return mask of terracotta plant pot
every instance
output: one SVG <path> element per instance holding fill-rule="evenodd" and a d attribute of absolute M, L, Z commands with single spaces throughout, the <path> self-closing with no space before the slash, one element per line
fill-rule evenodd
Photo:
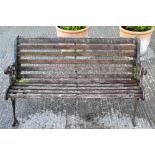
<path fill-rule="evenodd" d="M 56 25 L 57 37 L 77 37 L 81 38 L 82 37 L 87 37 L 88 35 L 88 27 L 87 25 L 84 29 L 78 30 L 65 30 L 61 29 L 57 26 Z"/>
<path fill-rule="evenodd" d="M 121 26 L 119 27 L 120 31 L 120 37 L 126 37 L 131 38 L 136 37 L 140 38 L 140 45 L 141 43 L 140 48 L 140 54 L 141 56 L 145 55 L 146 52 L 150 42 L 152 33 L 154 31 L 154 27 L 151 28 L 153 29 L 146 31 L 142 32 L 130 31 L 125 29 Z"/>

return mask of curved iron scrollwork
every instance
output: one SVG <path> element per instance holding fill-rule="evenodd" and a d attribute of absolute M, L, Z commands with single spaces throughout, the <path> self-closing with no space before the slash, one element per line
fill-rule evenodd
<path fill-rule="evenodd" d="M 7 101 L 8 97 L 8 91 L 11 86 L 15 83 L 17 75 L 16 65 L 14 64 L 9 66 L 8 67 L 4 72 L 4 74 L 5 74 L 9 75 L 9 86 L 7 90 L 6 89 L 5 98 Z"/>
<path fill-rule="evenodd" d="M 16 68 L 15 64 L 9 66 L 8 67 L 4 72 L 4 73 L 9 75 L 9 77 L 10 85 L 11 85 L 15 82 L 17 74 Z"/>

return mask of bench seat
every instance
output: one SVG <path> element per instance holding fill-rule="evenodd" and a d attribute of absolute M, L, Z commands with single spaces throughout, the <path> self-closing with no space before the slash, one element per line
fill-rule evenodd
<path fill-rule="evenodd" d="M 142 91 L 138 84 L 137 84 L 136 80 L 128 80 L 120 81 L 122 80 L 113 81 L 107 80 L 100 83 L 96 83 L 90 84 L 86 83 L 80 84 L 59 84 L 61 83 L 55 84 L 57 83 L 52 84 L 52 81 L 42 81 L 43 82 L 49 82 L 50 84 L 41 83 L 41 82 L 36 83 L 38 82 L 32 84 L 33 79 L 30 83 L 22 84 L 20 82 L 16 83 L 12 86 L 10 88 L 8 92 L 9 97 L 22 98 L 47 98 L 51 97 L 72 98 L 140 98 L 142 95 Z M 63 83 L 68 83 L 65 81 L 60 81 Z"/>

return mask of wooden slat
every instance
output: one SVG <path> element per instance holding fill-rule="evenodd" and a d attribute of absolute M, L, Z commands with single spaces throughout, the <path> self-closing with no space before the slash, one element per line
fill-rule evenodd
<path fill-rule="evenodd" d="M 82 79 L 78 80 L 79 79 L 75 80 L 70 80 L 72 79 L 66 80 L 46 80 L 45 78 L 45 80 L 27 79 L 24 80 L 24 79 L 20 80 L 16 80 L 16 83 L 25 84 L 33 84 L 37 83 L 38 85 L 38 83 L 45 84 L 96 84 L 94 83 L 103 84 L 117 84 L 115 83 L 124 84 L 134 84 L 137 82 L 134 80 L 100 80 L 102 79 L 98 80 L 94 79 L 93 80 L 87 79 L 86 80 Z"/>
<path fill-rule="evenodd" d="M 76 66 L 76 68 L 75 68 L 74 64 L 72 67 L 71 65 L 69 66 L 62 65 L 57 67 L 55 66 L 21 66 L 21 71 L 45 71 L 43 72 L 48 71 L 62 71 L 75 70 L 75 69 L 78 71 L 86 70 L 87 71 L 91 70 L 100 71 L 105 70 L 105 66 L 100 66 L 102 65 L 98 66 L 99 65 L 88 66 L 84 65 L 86 66 Z M 133 70 L 134 69 L 130 66 L 125 66 L 121 67 L 117 66 L 117 68 L 115 67 L 113 67 L 109 65 L 111 71 L 127 72 L 132 72 Z"/>
<path fill-rule="evenodd" d="M 129 99 L 134 98 L 140 98 L 141 96 L 141 94 L 78 94 L 80 95 L 72 94 L 8 94 L 9 97 L 22 98 L 35 98 L 33 99 L 38 98 L 102 98 L 104 99 L 111 98 L 109 99 L 114 98 L 124 98 L 126 99 L 131 98 Z"/>
<path fill-rule="evenodd" d="M 116 90 L 109 89 L 111 90 L 104 89 L 100 90 L 84 89 L 78 90 L 80 89 L 74 90 L 66 90 L 68 89 L 62 90 L 19 90 L 11 89 L 10 88 L 9 93 L 28 93 L 33 94 L 31 93 L 36 94 L 141 94 L 141 90 L 117 90 L 115 89 Z"/>
<path fill-rule="evenodd" d="M 128 87 L 136 87 L 140 88 L 139 87 L 137 83 L 125 84 L 118 83 L 108 84 L 96 84 L 98 83 L 94 84 L 96 83 L 86 84 L 49 84 L 33 83 L 29 84 L 25 83 L 15 83 L 13 87 L 19 87 L 17 86 L 21 87 L 19 86 L 24 87 L 38 87 L 42 88 L 44 87 L 49 88 L 54 87 L 52 88 L 57 87 L 57 88 L 61 87 L 59 88 L 68 87 L 86 87 L 84 88 L 91 87 L 105 87 L 103 88 L 109 87 L 107 88 L 113 87 L 111 88 L 115 87 L 114 88 L 126 87 L 130 88 Z"/>
<path fill-rule="evenodd" d="M 75 65 L 75 68 L 67 66 L 63 67 L 55 67 L 50 64 L 91 64 L 96 65 L 94 66 L 94 70 L 106 68 L 98 66 L 96 64 L 108 64 L 110 68 L 111 64 L 122 65 L 123 67 L 124 68 L 131 72 L 131 65 L 129 66 L 128 64 L 132 64 L 135 62 L 135 59 L 131 60 L 122 57 L 137 57 L 136 56 L 136 38 L 25 38 L 19 37 L 17 40 L 18 44 L 17 51 L 18 49 L 19 64 L 22 65 L 18 71 L 19 72 L 18 77 L 27 79 L 17 80 L 13 87 L 10 87 L 8 93 L 9 97 L 36 98 L 44 97 L 47 98 L 51 97 L 72 98 L 132 98 L 138 98 L 142 97 L 142 92 L 136 81 L 127 79 L 121 80 L 117 80 L 117 78 L 132 78 L 132 74 L 122 73 L 118 71 L 118 75 L 113 69 L 111 74 L 94 74 L 90 73 L 85 75 L 83 74 L 62 74 L 58 73 L 46 74 L 34 74 L 34 72 L 28 73 L 24 73 L 20 71 L 44 71 L 44 69 L 47 71 L 53 71 L 64 70 L 68 67 L 68 69 L 80 71 L 86 70 L 90 71 L 92 66 L 81 66 Z M 123 60 L 107 60 L 73 59 L 47 59 L 43 56 L 50 57 L 81 56 L 103 56 L 107 57 L 120 56 Z M 66 49 L 66 51 L 57 52 L 53 52 L 41 51 L 39 50 L 49 50 L 53 49 Z M 28 66 L 31 64 L 49 64 L 49 66 L 40 66 Z M 71 52 L 71 48 L 77 50 L 76 52 Z M 97 50 L 92 52 L 91 52 L 83 50 L 93 50 Z M 74 79 L 64 79 L 66 78 L 76 78 Z M 35 61 L 34 59 L 28 57 L 35 57 Z M 98 51 L 100 50 L 104 50 L 103 52 Z M 111 81 L 110 78 L 115 78 Z M 68 48 L 70 51 L 66 52 Z M 126 66 L 121 64 L 127 64 Z M 87 79 L 81 79 L 83 78 L 89 78 Z M 107 80 L 103 79 L 107 77 Z M 28 79 L 33 78 L 35 79 Z"/>
<path fill-rule="evenodd" d="M 48 45 L 47 44 L 43 45 L 35 44 L 37 45 L 30 44 L 32 45 L 18 45 L 18 49 L 21 50 L 38 50 L 53 49 L 71 49 L 78 50 L 82 49 L 87 50 L 93 49 L 91 50 L 135 50 L 136 47 L 135 44 L 86 44 L 88 45 L 84 44 L 69 45 L 65 44 L 67 45 L 62 44 Z"/>
<path fill-rule="evenodd" d="M 84 90 L 82 89 L 89 90 L 106 90 L 104 89 L 109 90 L 140 90 L 140 87 L 136 86 L 128 87 L 107 87 L 101 86 L 103 87 L 91 86 L 76 86 L 78 87 L 74 86 L 64 86 L 66 87 L 62 86 L 57 86 L 59 87 L 55 86 L 55 87 L 53 86 L 49 87 L 43 86 L 45 87 L 36 86 L 32 86 L 33 85 L 29 86 L 12 86 L 11 89 L 14 90 L 14 89 L 17 90 L 17 89 L 22 90 Z"/>
<path fill-rule="evenodd" d="M 86 44 L 84 43 L 90 44 L 94 43 L 98 44 L 96 43 L 111 44 L 130 44 L 128 43 L 133 44 L 131 43 L 135 44 L 135 38 L 29 38 L 19 37 L 19 43 L 82 43 Z"/>
<path fill-rule="evenodd" d="M 22 74 L 18 77 L 21 78 L 40 78 L 44 79 L 48 78 L 46 79 L 52 78 L 56 79 L 61 78 L 87 78 L 92 79 L 97 78 L 95 79 L 102 78 L 108 78 L 106 79 L 115 78 L 113 79 L 122 78 L 131 78 L 134 76 L 131 74 L 56 74 L 52 73 L 54 74 Z"/>
<path fill-rule="evenodd" d="M 140 45 L 141 47 L 140 43 L 140 41 L 141 43 L 140 38 L 136 38 L 136 56 L 137 54 L 136 61 L 136 79 L 139 80 L 140 84 L 142 79 L 143 78 L 139 78 L 139 69 L 138 68 L 141 61 L 140 58 Z"/>
<path fill-rule="evenodd" d="M 22 57 L 23 56 L 32 56 L 30 57 L 35 56 L 35 57 L 38 56 L 46 57 L 49 56 L 123 56 L 134 57 L 136 56 L 136 52 L 133 50 L 125 50 L 121 51 L 111 51 L 107 52 L 103 51 L 99 52 L 85 52 L 87 51 L 76 52 L 72 51 L 74 52 L 66 52 L 68 51 L 64 52 L 35 52 L 21 51 L 18 55 Z"/>
<path fill-rule="evenodd" d="M 51 60 L 47 59 L 42 60 L 44 59 L 37 60 L 27 59 L 21 59 L 20 62 L 22 64 L 133 64 L 134 62 L 134 60 L 95 60 L 81 59 L 76 60 L 78 59 L 55 59 Z"/>

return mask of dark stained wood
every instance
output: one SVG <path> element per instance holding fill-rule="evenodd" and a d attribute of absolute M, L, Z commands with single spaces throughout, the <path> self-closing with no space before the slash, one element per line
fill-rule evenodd
<path fill-rule="evenodd" d="M 54 74 L 22 74 L 18 77 L 21 78 L 36 78 L 47 79 L 52 78 L 56 79 L 61 78 L 87 78 L 92 79 L 96 78 L 96 79 L 100 78 L 109 79 L 113 78 L 111 79 L 126 78 L 130 79 L 134 76 L 131 74 L 56 74 L 52 73 Z"/>
<path fill-rule="evenodd" d="M 72 50 L 70 49 L 78 50 L 82 49 L 86 50 L 90 49 L 95 50 L 135 50 L 136 47 L 135 44 L 87 44 L 87 45 L 85 44 L 81 45 L 83 44 L 69 45 L 59 44 L 55 45 L 57 44 L 53 44 L 47 45 L 48 44 L 43 45 L 35 44 L 37 45 L 31 44 L 27 44 L 29 45 L 18 45 L 18 49 L 21 50 L 37 50 L 54 49 L 68 49 Z"/>
<path fill-rule="evenodd" d="M 43 56 L 41 57 L 50 56 L 123 56 L 134 57 L 136 56 L 136 52 L 133 50 L 123 50 L 121 51 L 111 51 L 107 52 L 103 51 L 99 52 L 86 52 L 88 51 L 74 52 L 75 51 L 71 52 L 72 51 L 68 52 L 67 51 L 65 52 L 37 52 L 21 51 L 19 54 L 19 56 L 36 56 L 34 57 L 39 56 Z"/>
<path fill-rule="evenodd" d="M 19 37 L 18 41 L 20 42 L 18 43 L 28 43 L 30 44 L 35 43 L 39 44 L 37 43 L 47 43 L 45 44 L 50 43 L 73 43 L 90 44 L 94 44 L 92 43 L 100 44 L 98 43 L 107 44 L 135 44 L 135 38 L 29 38 Z"/>
<path fill-rule="evenodd" d="M 15 53 L 14 57 L 16 61 L 15 66 L 16 64 L 16 70 L 18 74 L 19 76 L 21 72 L 20 73 L 21 67 L 20 59 L 19 52 L 19 51 L 17 47 L 18 47 L 19 41 L 18 43 L 19 39 L 19 36 L 17 36 L 15 40 L 15 45 L 14 46 L 15 52 L 13 53 Z"/>
<path fill-rule="evenodd" d="M 134 62 L 134 60 L 100 60 L 88 59 L 90 60 L 86 59 L 55 59 L 51 60 L 47 59 L 34 60 L 30 59 L 21 59 L 20 62 L 22 64 L 133 64 Z"/>

